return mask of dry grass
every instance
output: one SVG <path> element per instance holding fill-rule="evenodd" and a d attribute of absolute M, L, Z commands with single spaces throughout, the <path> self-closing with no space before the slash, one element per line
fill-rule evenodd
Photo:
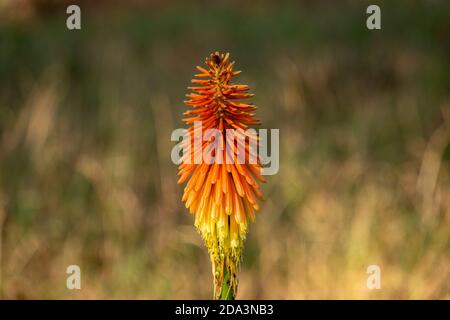
<path fill-rule="evenodd" d="M 183 95 L 193 70 L 212 49 L 230 49 L 244 71 L 241 79 L 252 87 L 263 123 L 269 128 L 281 128 L 280 174 L 269 178 L 264 190 L 268 198 L 250 231 L 240 278 L 239 298 L 283 299 L 450 298 L 450 171 L 449 160 L 450 112 L 448 47 L 440 41 L 443 30 L 450 30 L 448 11 L 433 7 L 410 7 L 392 6 L 383 33 L 374 36 L 362 30 L 358 5 L 349 1 L 344 8 L 332 13 L 310 5 L 297 12 L 288 6 L 260 6 L 252 13 L 210 7 L 201 22 L 197 6 L 185 8 L 183 17 L 175 7 L 149 14 L 112 14 L 100 22 L 86 14 L 86 32 L 74 35 L 60 29 L 61 20 L 53 18 L 39 22 L 35 27 L 14 23 L 0 27 L 0 38 L 5 39 L 0 48 L 0 288 L 1 298 L 123 298 L 152 299 L 211 298 L 211 273 L 207 253 L 180 199 L 182 189 L 176 185 L 176 166 L 170 162 L 170 132 L 181 125 Z M 82 290 L 76 292 L 65 289 L 67 265 L 79 264 L 82 271 Z M 382 269 L 382 290 L 366 289 L 366 267 L 377 263 Z M 389 21 L 417 22 L 411 26 L 415 39 L 404 36 L 405 29 L 389 28 Z M 342 22 L 338 31 L 333 22 Z"/>

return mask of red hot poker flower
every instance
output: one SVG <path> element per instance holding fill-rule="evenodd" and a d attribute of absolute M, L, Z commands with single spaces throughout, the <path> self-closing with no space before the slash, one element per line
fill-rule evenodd
<path fill-rule="evenodd" d="M 234 62 L 229 62 L 230 55 L 217 52 L 206 58 L 206 68 L 197 66 L 199 72 L 192 81 L 195 85 L 187 88 L 193 92 L 186 95 L 190 99 L 184 102 L 192 108 L 185 112 L 183 121 L 189 125 L 188 132 L 190 136 L 187 143 L 194 146 L 182 157 L 182 163 L 179 167 L 179 185 L 189 179 L 182 198 L 186 206 L 195 217 L 195 225 L 202 236 L 210 254 L 214 279 L 214 299 L 235 297 L 237 290 L 237 272 L 242 255 L 248 220 L 254 220 L 255 214 L 259 207 L 256 199 L 263 197 L 257 181 L 266 182 L 261 174 L 260 160 L 251 144 L 258 141 L 257 132 L 248 130 L 251 126 L 259 124 L 252 113 L 257 107 L 251 104 L 240 101 L 252 97 L 247 85 L 231 83 L 232 78 L 241 72 L 234 70 Z M 196 134 L 214 129 L 215 135 L 197 140 L 199 148 L 195 148 Z M 234 139 L 229 139 L 227 133 L 234 132 Z M 256 161 L 240 161 L 253 158 Z M 229 292 L 223 292 L 226 287 Z M 199 156 L 201 161 L 196 161 Z"/>

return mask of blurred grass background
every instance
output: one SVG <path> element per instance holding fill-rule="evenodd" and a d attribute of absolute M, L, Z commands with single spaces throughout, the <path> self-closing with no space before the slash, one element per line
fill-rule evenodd
<path fill-rule="evenodd" d="M 269 177 L 264 189 L 267 200 L 250 230 L 240 276 L 239 299 L 386 299 L 450 298 L 450 3 L 446 1 L 377 1 L 382 11 L 382 31 L 368 31 L 365 26 L 368 1 L 342 1 L 337 4 L 324 1 L 258 1 L 246 3 L 218 1 L 184 2 L 165 1 L 95 2 L 82 1 L 82 31 L 66 30 L 66 1 L 0 1 L 0 298 L 55 298 L 208 299 L 213 296 L 209 257 L 180 199 L 182 187 L 176 185 L 177 170 L 170 160 L 170 131 L 181 126 L 185 90 L 197 66 L 214 50 L 230 51 L 242 73 L 238 82 L 250 84 L 264 128 L 280 128 L 281 149 L 279 174 Z M 82 290 L 66 290 L 66 268 L 75 263 L 82 269 Z M 373 263 L 382 267 L 382 290 L 366 289 L 366 268 Z"/>

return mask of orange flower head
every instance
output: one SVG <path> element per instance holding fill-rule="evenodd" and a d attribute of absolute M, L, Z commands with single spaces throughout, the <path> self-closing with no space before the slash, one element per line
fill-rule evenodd
<path fill-rule="evenodd" d="M 213 268 L 215 290 L 214 297 L 220 298 L 225 271 L 228 275 L 229 284 L 235 295 L 237 288 L 237 272 L 242 255 L 244 241 L 246 236 L 248 220 L 254 220 L 256 212 L 259 208 L 257 200 L 263 198 L 257 181 L 266 182 L 261 174 L 261 164 L 252 143 L 258 143 L 258 137 L 255 130 L 248 130 L 253 125 L 259 124 L 252 112 L 256 109 L 255 105 L 240 101 L 253 96 L 246 85 L 232 83 L 232 78 L 241 72 L 234 70 L 234 62 L 229 62 L 230 55 L 217 52 L 206 58 L 206 67 L 197 66 L 199 72 L 192 81 L 196 86 L 188 87 L 192 92 L 186 95 L 190 99 L 184 102 L 191 108 L 183 114 L 187 116 L 183 121 L 189 125 L 188 131 L 189 135 L 188 144 L 194 147 L 184 154 L 179 169 L 179 184 L 189 179 L 182 198 L 186 206 L 195 217 L 195 225 L 204 240 L 209 252 Z M 205 133 L 214 129 L 215 134 L 205 134 L 198 142 L 195 137 L 199 131 Z M 234 134 L 234 139 L 229 139 L 228 135 L 231 130 Z M 200 155 L 201 161 L 195 161 Z M 256 161 L 249 161 L 253 157 Z"/>

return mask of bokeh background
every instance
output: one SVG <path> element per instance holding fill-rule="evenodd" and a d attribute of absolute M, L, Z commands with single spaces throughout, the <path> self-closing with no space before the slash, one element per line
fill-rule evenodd
<path fill-rule="evenodd" d="M 184 94 L 196 67 L 214 50 L 229 51 L 241 71 L 239 81 L 250 85 L 264 128 L 280 128 L 280 171 L 264 185 L 265 201 L 255 223 L 251 225 L 240 275 L 239 299 L 450 299 L 450 3 L 446 1 L 377 1 L 382 11 L 382 31 L 369 31 L 366 27 L 368 1 L 119 1 L 81 1 L 82 31 L 68 31 L 66 25 L 68 1 L 0 0 L 0 297 L 11 299 L 55 298 L 60 299 L 98 298 L 163 299 L 208 299 L 212 297 L 212 279 L 208 255 L 181 200 L 182 186 L 176 185 L 177 168 L 170 160 L 172 130 L 181 126 Z M 66 289 L 66 267 L 72 264 L 81 266 L 82 290 Z M 366 268 L 373 263 L 381 267 L 382 290 L 368 290 Z"/>

